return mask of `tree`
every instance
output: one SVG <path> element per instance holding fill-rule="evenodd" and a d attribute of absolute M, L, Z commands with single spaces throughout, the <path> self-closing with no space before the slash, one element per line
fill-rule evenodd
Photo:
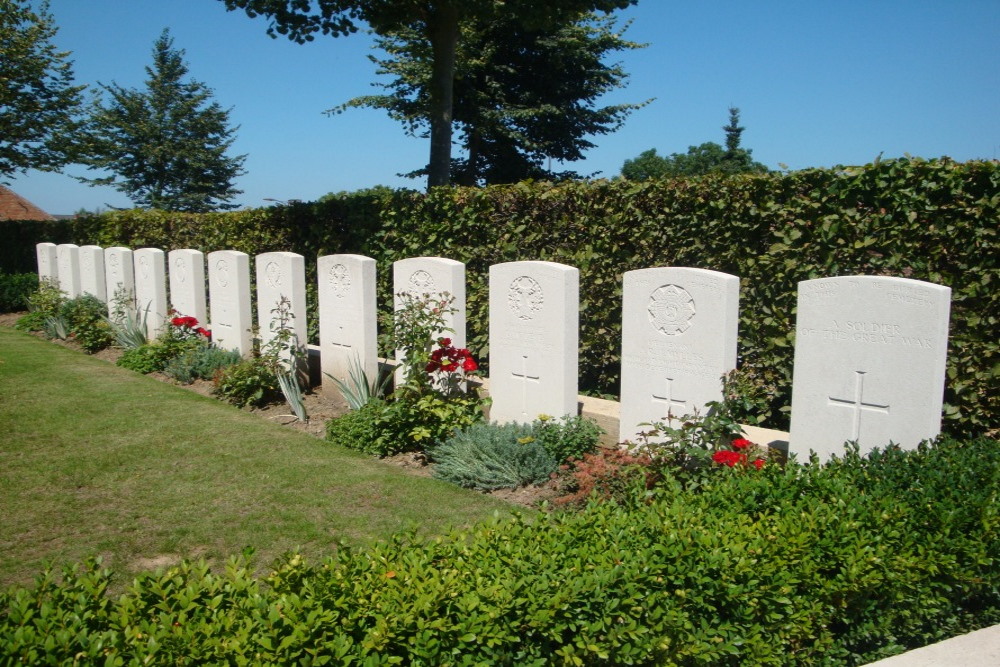
<path fill-rule="evenodd" d="M 316 32 L 335 37 L 355 32 L 359 21 L 366 22 L 377 35 L 388 36 L 406 29 L 419 31 L 429 46 L 430 80 L 428 91 L 430 154 L 428 166 L 428 188 L 450 183 L 453 106 L 456 55 L 462 24 L 472 19 L 486 20 L 492 17 L 512 17 L 523 27 L 533 29 L 564 23 L 566 19 L 585 11 L 610 11 L 634 4 L 638 0 L 548 0 L 544 3 L 533 0 L 314 0 L 223 0 L 228 10 L 243 9 L 251 17 L 264 16 L 271 20 L 267 31 L 272 37 L 281 34 L 298 43 L 313 40 Z"/>
<path fill-rule="evenodd" d="M 56 170 L 73 160 L 77 146 L 72 136 L 78 128 L 77 113 L 81 104 L 81 94 L 86 86 L 74 86 L 72 65 L 68 52 L 59 52 L 51 41 L 58 31 L 44 1 L 37 12 L 31 9 L 29 0 L 0 0 L 0 179 L 32 169 Z"/>
<path fill-rule="evenodd" d="M 631 180 L 643 180 L 662 177 L 693 176 L 716 172 L 723 173 L 767 173 L 767 166 L 752 160 L 752 150 L 740 147 L 741 135 L 745 128 L 739 125 L 739 109 L 732 106 L 729 110 L 730 119 L 728 124 L 722 128 L 726 135 L 726 148 L 714 142 L 706 142 L 698 146 L 690 146 L 686 154 L 674 153 L 667 157 L 657 155 L 655 148 L 645 151 L 637 158 L 625 161 L 621 173 L 624 178 Z"/>
<path fill-rule="evenodd" d="M 586 136 L 609 133 L 619 128 L 631 111 L 642 105 L 624 104 L 596 108 L 595 100 L 606 92 L 622 86 L 628 77 L 620 65 L 603 63 L 606 54 L 643 46 L 623 39 L 613 17 L 584 13 L 566 23 L 539 29 L 525 29 L 512 17 L 502 16 L 484 20 L 471 19 L 464 24 L 456 60 L 453 115 L 467 157 L 452 160 L 451 177 L 464 185 L 511 182 L 532 178 L 576 177 L 575 172 L 551 173 L 545 168 L 546 160 L 576 161 L 593 145 Z M 377 46 L 390 55 L 382 59 L 370 57 L 379 67 L 378 73 L 394 76 L 390 83 L 378 84 L 389 93 L 355 98 L 333 111 L 354 107 L 384 108 L 392 118 L 402 122 L 409 133 L 425 136 L 429 121 L 430 47 L 418 32 L 409 29 L 378 38 Z"/>
<path fill-rule="evenodd" d="M 212 100 L 212 90 L 196 80 L 183 81 L 189 70 L 183 59 L 184 51 L 174 49 L 168 30 L 164 30 L 153 47 L 153 66 L 147 66 L 146 90 L 126 89 L 114 84 L 100 86 L 110 98 L 107 105 L 100 101 L 95 104 L 89 124 L 90 154 L 84 161 L 88 168 L 109 171 L 112 176 L 78 179 L 93 185 L 110 185 L 121 191 L 140 207 L 196 212 L 236 208 L 227 202 L 242 192 L 234 187 L 233 180 L 245 173 L 242 168 L 246 155 L 231 157 L 226 155 L 234 140 L 235 129 L 228 126 L 230 112 Z"/>

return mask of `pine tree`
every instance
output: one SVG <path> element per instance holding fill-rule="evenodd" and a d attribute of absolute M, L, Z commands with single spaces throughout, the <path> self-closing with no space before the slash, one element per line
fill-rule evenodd
<path fill-rule="evenodd" d="M 235 128 L 229 128 L 229 112 L 212 100 L 212 91 L 201 82 L 183 79 L 190 72 L 183 59 L 184 51 L 175 49 L 168 30 L 164 30 L 153 48 L 153 65 L 146 67 L 147 77 L 145 90 L 126 89 L 114 83 L 100 86 L 110 98 L 106 105 L 100 101 L 95 105 L 90 122 L 90 156 L 86 162 L 88 169 L 109 171 L 111 176 L 79 179 L 92 185 L 110 185 L 123 192 L 139 207 L 195 212 L 235 208 L 229 201 L 242 191 L 234 188 L 233 181 L 245 173 L 242 168 L 246 155 L 231 157 L 225 155 L 235 140 Z"/>

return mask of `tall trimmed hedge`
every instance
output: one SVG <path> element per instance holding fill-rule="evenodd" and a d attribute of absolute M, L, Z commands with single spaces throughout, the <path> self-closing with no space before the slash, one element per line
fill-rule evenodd
<path fill-rule="evenodd" d="M 500 262 L 535 259 L 562 262 L 581 269 L 581 387 L 592 391 L 617 393 L 622 275 L 627 270 L 668 265 L 697 267 L 729 272 L 741 277 L 740 365 L 746 369 L 774 372 L 777 386 L 761 416 L 765 425 L 785 427 L 790 396 L 797 282 L 810 278 L 855 274 L 898 276 L 945 284 L 953 289 L 945 416 L 947 433 L 967 435 L 1000 430 L 1000 342 L 1000 241 L 1000 162 L 900 159 L 853 168 L 807 170 L 785 174 L 720 176 L 640 182 L 606 181 L 561 184 L 527 183 L 478 189 L 437 189 L 427 194 L 381 188 L 342 195 L 320 203 L 215 214 L 191 215 L 136 211 L 113 212 L 67 223 L 67 235 L 47 238 L 50 228 L 40 225 L 14 234 L 20 243 L 51 240 L 209 250 L 235 248 L 252 254 L 283 249 L 310 257 L 333 252 L 357 252 L 379 260 L 380 304 L 387 309 L 391 301 L 391 262 L 418 255 L 446 256 L 468 265 L 469 347 L 480 354 L 487 352 L 488 266 Z M 33 267 L 33 248 L 21 246 L 21 257 Z"/>

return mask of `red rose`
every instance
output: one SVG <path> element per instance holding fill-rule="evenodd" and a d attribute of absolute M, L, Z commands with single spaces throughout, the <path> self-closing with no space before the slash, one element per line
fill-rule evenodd
<path fill-rule="evenodd" d="M 732 440 L 731 444 L 733 448 L 740 449 L 744 449 L 752 446 L 753 444 L 752 442 L 746 439 L 740 438 Z"/>
<path fill-rule="evenodd" d="M 209 331 L 202 327 L 198 327 L 195 331 L 199 334 L 209 339 L 211 335 Z"/>
<path fill-rule="evenodd" d="M 478 370 L 478 366 L 475 360 L 471 357 L 466 357 L 464 361 L 462 366 L 464 371 L 468 372 L 472 372 Z"/>
<path fill-rule="evenodd" d="M 438 344 L 442 347 L 450 347 L 452 342 L 450 338 L 439 338 L 438 340 Z"/>
<path fill-rule="evenodd" d="M 743 457 L 739 452 L 728 450 L 721 450 L 714 453 L 712 459 L 714 462 L 731 467 L 735 466 Z"/>
<path fill-rule="evenodd" d="M 425 368 L 426 373 L 431 373 L 439 370 L 440 366 L 436 361 L 430 361 Z"/>
<path fill-rule="evenodd" d="M 171 319 L 171 324 L 174 326 L 178 326 L 178 327 L 183 325 L 183 319 L 185 318 L 179 317 L 175 317 Z"/>
<path fill-rule="evenodd" d="M 752 464 L 755 468 L 759 470 L 760 469 L 765 465 L 765 460 L 761 458 L 757 458 L 759 459 L 754 460 Z"/>

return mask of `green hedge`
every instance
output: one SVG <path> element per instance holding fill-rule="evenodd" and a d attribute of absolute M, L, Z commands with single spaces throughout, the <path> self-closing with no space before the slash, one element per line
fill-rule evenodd
<path fill-rule="evenodd" d="M 468 264 L 469 348 L 482 357 L 487 352 L 488 266 L 499 262 L 536 259 L 562 262 L 581 269 L 581 388 L 600 393 L 618 393 L 619 362 L 620 319 L 622 275 L 627 270 L 668 265 L 697 267 L 729 272 L 741 277 L 740 365 L 748 370 L 774 373 L 776 386 L 760 416 L 765 426 L 786 427 L 790 395 L 797 282 L 807 279 L 848 274 L 890 275 L 931 281 L 953 288 L 945 432 L 965 436 L 1000 430 L 1000 335 L 1000 240 L 1000 162 L 900 159 L 854 168 L 823 169 L 753 176 L 714 176 L 641 182 L 605 181 L 560 184 L 529 183 L 474 189 L 436 189 L 428 194 L 380 188 L 335 196 L 320 203 L 206 215 L 122 211 L 65 223 L 74 242 L 210 250 L 232 248 L 251 253 L 285 249 L 312 258 L 325 253 L 356 252 L 378 259 L 380 305 L 391 308 L 391 261 L 419 255 L 446 256 Z M 12 237 L 28 244 L 48 239 L 49 228 L 35 223 L 6 223 L 0 229 L 18 228 Z M 33 267 L 33 248 L 21 247 L 21 253 Z M 308 261 L 310 284 L 314 281 L 315 261 Z"/>
<path fill-rule="evenodd" d="M 762 471 L 725 468 L 695 492 L 669 480 L 659 492 L 626 506 L 595 504 L 578 513 L 494 521 L 423 544 L 406 535 L 364 551 L 343 550 L 315 567 L 289 554 L 266 580 L 256 580 L 245 562 L 233 561 L 223 574 L 211 574 L 206 566 L 187 564 L 137 579 L 120 595 L 108 596 L 109 576 L 93 563 L 58 582 L 50 571 L 31 586 L 0 595 L 0 662 L 33 664 L 77 661 L 85 663 L 226 664 L 578 664 L 764 665 L 859 664 L 1000 622 L 1000 442 L 981 440 L 967 443 L 948 441 L 912 452 L 891 451 L 860 458 L 853 454 L 828 466 L 765 467 Z"/>

